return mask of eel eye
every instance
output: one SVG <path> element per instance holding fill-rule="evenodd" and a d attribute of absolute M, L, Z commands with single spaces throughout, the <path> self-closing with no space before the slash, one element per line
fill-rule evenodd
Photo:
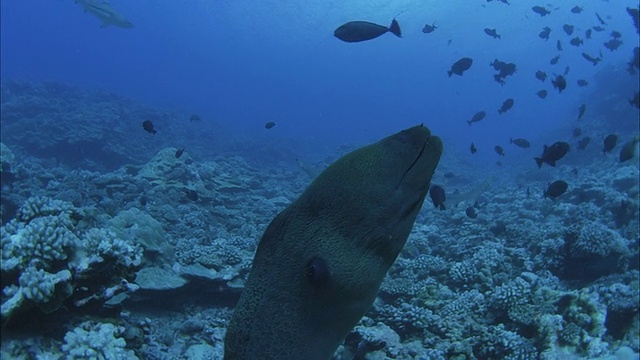
<path fill-rule="evenodd" d="M 311 285 L 317 288 L 321 287 L 327 284 L 330 276 L 328 267 L 325 261 L 321 258 L 317 257 L 314 257 L 308 262 L 306 270 L 306 275 L 307 279 Z"/>

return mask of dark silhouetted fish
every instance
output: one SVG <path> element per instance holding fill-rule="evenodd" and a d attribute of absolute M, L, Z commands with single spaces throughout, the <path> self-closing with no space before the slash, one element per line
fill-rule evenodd
<path fill-rule="evenodd" d="M 156 134 L 157 132 L 154 127 L 154 124 L 149 120 L 145 120 L 144 122 L 143 120 L 142 126 L 144 130 L 152 134 Z"/>
<path fill-rule="evenodd" d="M 604 47 L 610 50 L 610 51 L 614 51 L 618 49 L 622 44 L 622 41 L 616 38 L 613 38 L 603 43 Z"/>
<path fill-rule="evenodd" d="M 516 71 L 516 64 L 512 63 L 508 63 L 495 59 L 490 65 L 499 73 L 494 75 L 494 79 L 501 84 L 504 84 L 507 76 L 513 75 Z"/>
<path fill-rule="evenodd" d="M 545 89 L 539 91 L 535 94 L 540 98 L 543 99 L 545 99 L 547 95 L 547 90 L 543 90 Z"/>
<path fill-rule="evenodd" d="M 495 39 L 499 39 L 502 37 L 497 33 L 496 29 L 488 28 L 484 28 L 484 33 L 494 38 Z"/>
<path fill-rule="evenodd" d="M 601 57 L 594 57 L 588 54 L 583 52 L 582 55 L 583 58 L 590 62 L 595 66 L 596 65 L 602 60 Z"/>
<path fill-rule="evenodd" d="M 583 79 L 579 79 L 578 81 L 577 79 L 577 85 L 580 87 L 584 87 L 588 86 L 588 82 L 587 81 Z"/>
<path fill-rule="evenodd" d="M 587 39 L 591 39 L 592 35 L 592 29 L 587 29 L 585 32 L 585 38 Z"/>
<path fill-rule="evenodd" d="M 546 80 L 547 76 L 547 75 L 544 71 L 538 70 L 537 72 L 536 70 L 535 76 L 537 79 L 543 82 Z"/>
<path fill-rule="evenodd" d="M 498 113 L 501 114 L 505 113 L 506 112 L 512 108 L 514 104 L 514 99 L 510 98 L 504 101 L 500 109 L 498 109 Z"/>
<path fill-rule="evenodd" d="M 191 122 L 195 121 L 199 121 L 201 120 L 200 116 L 196 114 L 192 114 L 189 119 Z"/>
<path fill-rule="evenodd" d="M 445 178 L 450 179 L 455 177 L 455 174 L 453 172 L 449 171 L 450 172 L 446 172 L 444 175 Z"/>
<path fill-rule="evenodd" d="M 185 148 L 180 148 L 182 149 L 177 149 L 177 151 L 175 153 L 175 158 L 180 158 L 183 154 L 185 150 Z"/>
<path fill-rule="evenodd" d="M 543 17 L 551 13 L 550 12 L 550 11 L 544 7 L 542 6 L 533 6 L 532 8 L 533 12 L 534 12 L 542 16 Z"/>
<path fill-rule="evenodd" d="M 559 90 L 559 94 L 560 93 L 566 88 L 567 84 L 566 79 L 561 75 L 557 75 L 555 79 L 552 82 L 553 87 Z"/>
<path fill-rule="evenodd" d="M 617 142 L 617 138 L 618 138 L 616 134 L 611 134 L 607 136 L 606 136 L 604 140 L 603 152 L 606 153 L 610 152 L 614 148 L 615 148 Z"/>
<path fill-rule="evenodd" d="M 477 151 L 477 149 L 473 142 L 472 142 L 469 149 L 471 153 L 471 154 L 475 154 Z"/>
<path fill-rule="evenodd" d="M 633 159 L 635 155 L 636 144 L 640 141 L 640 137 L 636 136 L 633 140 L 628 142 L 624 144 L 620 151 L 619 158 L 620 162 L 625 162 L 625 161 Z"/>
<path fill-rule="evenodd" d="M 474 207 L 473 206 L 469 206 L 465 211 L 466 216 L 472 219 L 478 218 L 477 217 L 477 213 Z"/>
<path fill-rule="evenodd" d="M 582 129 L 580 128 L 575 128 L 572 133 L 572 136 L 575 138 L 580 137 L 582 133 Z"/>
<path fill-rule="evenodd" d="M 606 25 L 606 23 L 601 17 L 598 13 L 595 13 L 595 14 L 601 25 Z"/>
<path fill-rule="evenodd" d="M 497 145 L 494 148 L 495 152 L 499 155 L 501 156 L 505 156 L 504 150 L 501 146 Z"/>
<path fill-rule="evenodd" d="M 586 108 L 586 104 L 582 104 L 579 108 L 578 120 L 580 120 L 583 116 L 585 114 Z"/>
<path fill-rule="evenodd" d="M 549 185 L 547 189 L 543 194 L 543 198 L 550 198 L 554 200 L 566 192 L 568 185 L 565 181 L 560 180 L 556 180 Z"/>
<path fill-rule="evenodd" d="M 435 31 L 438 27 L 437 27 L 434 22 L 432 25 L 426 24 L 425 25 L 422 30 L 423 33 L 431 33 Z"/>
<path fill-rule="evenodd" d="M 541 39 L 548 40 L 551 32 L 551 28 L 547 27 L 544 27 L 543 29 L 538 35 Z"/>
<path fill-rule="evenodd" d="M 549 146 L 544 145 L 543 150 L 541 157 L 533 158 L 540 169 L 543 163 L 547 163 L 548 165 L 555 166 L 557 161 L 563 158 L 569 150 L 570 148 L 569 144 L 565 142 L 559 141 Z"/>
<path fill-rule="evenodd" d="M 570 70 L 570 66 L 568 65 L 567 65 L 564 70 L 563 75 L 565 76 L 569 74 Z"/>
<path fill-rule="evenodd" d="M 583 44 L 583 40 L 579 37 L 575 37 L 570 40 L 570 44 L 577 47 Z"/>
<path fill-rule="evenodd" d="M 523 138 L 519 138 L 513 139 L 511 137 L 510 142 L 510 143 L 515 145 L 521 148 L 529 148 L 530 146 L 530 142 L 527 140 Z"/>
<path fill-rule="evenodd" d="M 184 190 L 187 198 L 188 199 L 192 201 L 197 201 L 198 199 L 198 195 L 196 191 L 194 190 L 185 188 Z"/>
<path fill-rule="evenodd" d="M 557 40 L 556 47 L 557 50 L 559 51 L 563 51 L 563 49 L 562 44 L 560 40 Z"/>
<path fill-rule="evenodd" d="M 578 141 L 578 149 L 581 150 L 585 150 L 588 145 L 589 145 L 590 141 L 590 137 L 587 136 L 582 139 Z"/>
<path fill-rule="evenodd" d="M 267 121 L 269 122 L 265 123 L 265 127 L 266 129 L 270 129 L 276 126 L 276 123 L 272 121 Z"/>
<path fill-rule="evenodd" d="M 605 30 L 605 28 L 600 26 L 594 26 L 591 28 L 597 32 L 601 32 Z"/>
<path fill-rule="evenodd" d="M 640 19 L 640 10 L 637 8 L 631 8 L 627 7 L 626 9 L 628 14 L 631 16 L 635 27 L 638 34 L 640 34 L 640 29 L 639 25 Z"/>
<path fill-rule="evenodd" d="M 496 161 L 496 165 L 500 167 L 504 165 L 503 164 L 501 161 Z"/>
<path fill-rule="evenodd" d="M 560 58 L 560 55 L 558 55 L 554 57 L 550 60 L 550 64 L 553 65 L 557 64 Z"/>
<path fill-rule="evenodd" d="M 334 36 L 343 41 L 352 43 L 353 42 L 360 42 L 370 40 L 378 37 L 388 32 L 392 33 L 398 37 L 401 37 L 401 31 L 398 22 L 394 19 L 388 28 L 384 26 L 369 22 L 363 21 L 354 21 L 343 24 L 334 31 Z"/>
<path fill-rule="evenodd" d="M 613 30 L 610 35 L 612 38 L 617 39 L 621 38 L 622 36 L 622 34 L 620 32 Z"/>
<path fill-rule="evenodd" d="M 581 13 L 583 9 L 582 8 L 578 6 L 575 6 L 571 8 L 571 12 L 575 14 L 577 14 Z"/>
<path fill-rule="evenodd" d="M 629 104 L 636 107 L 636 108 L 640 109 L 640 96 L 639 92 L 635 92 L 634 95 L 634 97 L 630 99 L 628 99 Z"/>
<path fill-rule="evenodd" d="M 469 120 L 466 122 L 470 125 L 475 122 L 479 122 L 483 120 L 485 118 L 486 114 L 486 112 L 484 111 L 480 111 L 473 115 L 473 117 Z"/>
<path fill-rule="evenodd" d="M 446 210 L 445 205 L 444 203 L 446 199 L 445 192 L 443 188 L 441 186 L 437 185 L 432 185 L 429 192 L 430 197 L 434 206 L 439 209 L 442 210 Z"/>
<path fill-rule="evenodd" d="M 627 70 L 630 74 L 634 75 L 636 73 L 635 69 L 640 67 L 640 47 L 636 46 L 633 51 L 633 57 L 628 64 L 628 68 Z"/>
<path fill-rule="evenodd" d="M 571 36 L 573 34 L 574 30 L 574 26 L 569 24 L 564 24 L 563 27 L 563 31 L 569 36 Z"/>
<path fill-rule="evenodd" d="M 473 61 L 472 59 L 467 57 L 463 57 L 454 63 L 449 71 L 447 71 L 449 77 L 450 77 L 454 74 L 456 74 L 462 76 L 465 71 L 469 69 L 472 65 Z"/>

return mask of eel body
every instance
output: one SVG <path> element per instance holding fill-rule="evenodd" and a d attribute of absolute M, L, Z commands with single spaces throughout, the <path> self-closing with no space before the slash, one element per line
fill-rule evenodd
<path fill-rule="evenodd" d="M 407 129 L 345 155 L 327 168 L 316 178 L 299 198 L 275 217 L 265 231 L 259 243 L 248 280 L 229 324 L 225 339 L 225 359 L 292 359 L 325 360 L 330 358 L 349 332 L 372 305 L 384 276 L 404 245 L 423 202 L 442 152 L 442 141 L 421 125 Z"/>

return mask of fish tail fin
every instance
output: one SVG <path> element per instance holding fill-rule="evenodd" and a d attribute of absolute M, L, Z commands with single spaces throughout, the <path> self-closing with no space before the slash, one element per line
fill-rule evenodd
<path fill-rule="evenodd" d="M 501 39 L 501 35 L 497 35 L 497 38 L 500 39 Z"/>
<path fill-rule="evenodd" d="M 510 138 L 510 144 L 513 144 L 513 140 L 514 139 Z"/>
<path fill-rule="evenodd" d="M 538 167 L 538 168 L 542 168 L 541 167 L 543 163 L 544 162 L 542 158 L 534 158 Z"/>
<path fill-rule="evenodd" d="M 152 133 L 155 135 L 157 132 L 158 131 L 154 129 L 153 131 L 152 129 Z"/>
<path fill-rule="evenodd" d="M 396 19 L 393 19 L 393 20 L 390 26 L 389 27 L 389 31 L 391 32 L 398 37 L 402 37 L 401 32 L 401 30 L 399 24 Z"/>
<path fill-rule="evenodd" d="M 447 71 L 448 77 L 451 77 L 453 73 L 452 71 Z"/>
<path fill-rule="evenodd" d="M 472 123 L 472 121 L 468 120 L 465 122 L 467 122 L 470 127 Z"/>
<path fill-rule="evenodd" d="M 502 114 L 504 112 L 500 109 L 498 109 L 498 114 Z"/>

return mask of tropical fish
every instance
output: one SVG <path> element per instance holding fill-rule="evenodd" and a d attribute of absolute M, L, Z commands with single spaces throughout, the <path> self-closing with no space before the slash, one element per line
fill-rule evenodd
<path fill-rule="evenodd" d="M 617 137 L 618 138 L 616 134 L 609 134 L 609 135 L 605 137 L 604 141 L 603 152 L 606 153 L 610 152 L 616 145 L 617 141 Z"/>
<path fill-rule="evenodd" d="M 498 111 L 499 114 L 502 114 L 506 112 L 512 108 L 514 104 L 514 99 L 510 98 L 504 101 L 501 107 Z"/>
<path fill-rule="evenodd" d="M 543 82 L 546 80 L 547 76 L 547 75 L 544 71 L 538 70 L 537 72 L 536 70 L 535 76 L 537 79 Z"/>
<path fill-rule="evenodd" d="M 581 150 L 585 150 L 588 145 L 590 142 L 590 137 L 587 136 L 582 139 L 578 141 L 578 149 Z"/>
<path fill-rule="evenodd" d="M 334 31 L 334 36 L 343 41 L 348 42 L 360 42 L 370 40 L 378 37 L 388 32 L 392 33 L 398 37 L 402 37 L 400 28 L 398 23 L 394 18 L 391 25 L 387 27 L 373 23 L 364 21 L 353 21 L 343 24 Z"/>
<path fill-rule="evenodd" d="M 470 146 L 470 150 L 471 154 L 475 154 L 477 151 L 477 149 L 473 142 L 472 142 Z"/>
<path fill-rule="evenodd" d="M 579 79 L 578 81 L 577 79 L 577 85 L 580 87 L 584 87 L 588 86 L 588 82 L 587 81 L 583 79 Z"/>
<path fill-rule="evenodd" d="M 614 51 L 618 49 L 622 44 L 622 41 L 616 38 L 613 38 L 603 43 L 604 47 L 610 50 L 610 51 Z"/>
<path fill-rule="evenodd" d="M 574 6 L 570 11 L 575 14 L 577 14 L 581 13 L 583 9 L 582 8 L 578 6 Z"/>
<path fill-rule="evenodd" d="M 518 138 L 514 139 L 510 139 L 510 143 L 515 145 L 521 148 L 529 148 L 530 146 L 530 142 L 527 140 L 523 138 Z"/>
<path fill-rule="evenodd" d="M 561 75 L 557 75 L 555 79 L 552 82 L 553 87 L 559 90 L 560 93 L 566 88 L 567 84 L 566 79 Z"/>
<path fill-rule="evenodd" d="M 602 60 L 601 57 L 594 57 L 588 54 L 583 52 L 582 55 L 582 57 L 591 62 L 594 66 L 596 65 Z"/>
<path fill-rule="evenodd" d="M 432 25 L 426 24 L 425 25 L 422 30 L 423 33 L 431 33 L 435 31 L 438 27 L 434 25 L 436 24 L 434 22 Z"/>
<path fill-rule="evenodd" d="M 551 28 L 547 27 L 544 27 L 543 29 L 538 35 L 541 39 L 548 40 L 551 32 Z"/>
<path fill-rule="evenodd" d="M 465 211 L 466 216 L 472 219 L 478 218 L 477 217 L 477 213 L 474 207 L 473 206 L 469 206 Z"/>
<path fill-rule="evenodd" d="M 486 28 L 484 30 L 485 34 L 486 34 L 494 38 L 495 39 L 499 39 L 502 37 L 497 33 L 496 29 Z"/>
<path fill-rule="evenodd" d="M 586 104 L 582 104 L 579 108 L 578 120 L 580 120 L 583 116 L 585 114 L 586 108 Z"/>
<path fill-rule="evenodd" d="M 501 156 L 505 156 L 504 150 L 501 146 L 497 145 L 494 148 L 495 152 L 499 155 Z"/>
<path fill-rule="evenodd" d="M 550 60 L 550 64 L 553 65 L 557 64 L 560 58 L 560 55 L 558 55 L 554 57 Z"/>
<path fill-rule="evenodd" d="M 144 130 L 152 134 L 156 134 L 157 132 L 157 130 L 155 130 L 154 125 L 151 120 L 145 120 L 144 122 L 143 120 L 142 126 Z"/>
<path fill-rule="evenodd" d="M 544 7 L 542 6 L 533 6 L 532 8 L 533 12 L 534 12 L 542 16 L 543 17 L 551 13 L 550 12 L 550 11 Z"/>
<path fill-rule="evenodd" d="M 640 136 L 636 136 L 634 139 L 626 143 L 623 146 L 620 151 L 619 158 L 620 162 L 624 162 L 633 158 L 635 155 L 636 144 L 640 141 Z"/>
<path fill-rule="evenodd" d="M 568 185 L 565 181 L 561 180 L 557 180 L 553 182 L 552 182 L 544 192 L 542 197 L 546 198 L 548 197 L 554 200 L 566 192 Z"/>
<path fill-rule="evenodd" d="M 86 0 L 75 0 L 76 3 L 83 7 L 84 11 L 90 13 L 102 21 L 101 28 L 109 26 L 114 26 L 124 28 L 132 28 L 135 26 L 121 14 L 115 11 L 106 1 Z"/>
<path fill-rule="evenodd" d="M 447 71 L 449 77 L 450 77 L 454 74 L 456 74 L 462 76 L 464 72 L 470 68 L 473 62 L 472 58 L 464 57 L 454 63 L 449 71 Z"/>
<path fill-rule="evenodd" d="M 181 149 L 177 149 L 177 151 L 175 153 L 175 158 L 180 158 L 183 154 L 185 150 L 185 148 L 179 148 Z"/>
<path fill-rule="evenodd" d="M 584 43 L 582 39 L 579 37 L 575 37 L 570 40 L 570 44 L 577 47 L 583 44 Z"/>
<path fill-rule="evenodd" d="M 547 90 L 543 90 L 545 89 L 539 91 L 535 94 L 540 98 L 543 99 L 545 99 L 547 95 Z"/>
<path fill-rule="evenodd" d="M 429 194 L 431 199 L 434 206 L 439 209 L 442 210 L 446 210 L 445 205 L 444 203 L 446 199 L 445 191 L 441 186 L 437 185 L 433 185 L 430 187 Z"/>
<path fill-rule="evenodd" d="M 549 146 L 544 145 L 542 156 L 534 158 L 539 168 L 541 167 L 543 163 L 547 163 L 548 165 L 555 166 L 556 162 L 564 157 L 570 148 L 569 144 L 565 142 L 559 141 Z"/>
<path fill-rule="evenodd" d="M 267 121 L 269 122 L 265 123 L 265 127 L 266 129 L 270 129 L 276 126 L 276 123 L 272 121 Z"/>
<path fill-rule="evenodd" d="M 571 36 L 573 34 L 574 30 L 574 26 L 569 24 L 564 24 L 563 27 L 563 31 L 569 36 Z"/>
<path fill-rule="evenodd" d="M 486 114 L 486 112 L 484 111 L 480 111 L 476 113 L 475 113 L 471 119 L 466 122 L 470 125 L 475 122 L 479 122 L 485 118 Z"/>

